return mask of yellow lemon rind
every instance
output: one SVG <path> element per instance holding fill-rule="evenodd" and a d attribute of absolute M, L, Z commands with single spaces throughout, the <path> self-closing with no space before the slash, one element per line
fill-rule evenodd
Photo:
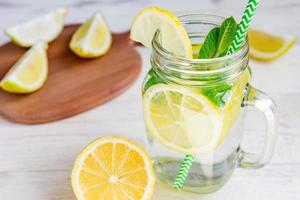
<path fill-rule="evenodd" d="M 89 144 L 81 151 L 77 157 L 71 173 L 71 182 L 74 193 L 78 200 L 86 200 L 88 199 L 84 199 L 83 195 L 80 193 L 81 189 L 77 181 L 78 181 L 78 175 L 80 170 L 83 162 L 87 155 L 91 154 L 95 148 L 96 148 L 102 144 L 109 143 L 107 142 L 118 143 L 122 143 L 128 146 L 136 151 L 140 153 L 140 154 L 144 159 L 147 172 L 149 179 L 147 190 L 144 194 L 142 200 L 149 200 L 152 198 L 154 191 L 155 181 L 156 181 L 154 172 L 153 168 L 153 164 L 151 159 L 149 155 L 144 149 L 143 147 L 136 143 L 124 137 L 120 136 L 104 136 L 106 137 L 102 137 L 95 140 Z"/>

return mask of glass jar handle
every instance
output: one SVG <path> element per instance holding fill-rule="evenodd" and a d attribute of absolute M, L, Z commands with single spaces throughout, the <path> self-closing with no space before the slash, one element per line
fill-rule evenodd
<path fill-rule="evenodd" d="M 262 167 L 269 161 L 272 156 L 277 137 L 277 108 L 273 100 L 264 93 L 248 84 L 246 96 L 243 101 L 242 106 L 251 106 L 257 109 L 263 113 L 266 119 L 267 124 L 266 137 L 264 146 L 262 152 L 259 156 L 244 151 L 240 149 L 241 154 L 239 165 L 242 168 L 258 168 Z"/>

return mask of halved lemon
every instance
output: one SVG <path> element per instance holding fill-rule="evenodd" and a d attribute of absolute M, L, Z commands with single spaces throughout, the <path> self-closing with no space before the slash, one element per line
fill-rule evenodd
<path fill-rule="evenodd" d="M 179 55 L 189 58 L 193 58 L 193 52 L 191 42 L 185 29 L 180 21 L 175 15 L 168 11 L 161 8 L 155 7 L 148 7 L 141 10 L 135 17 L 132 25 L 131 30 L 130 38 L 135 41 L 141 43 L 147 47 L 151 47 L 151 43 L 155 33 L 158 29 L 160 31 L 161 39 L 161 43 L 164 48 L 170 52 Z"/>
<path fill-rule="evenodd" d="M 157 140 L 167 147 L 181 153 L 202 154 L 208 154 L 212 152 L 220 142 L 222 140 L 223 124 L 222 114 L 215 104 L 209 101 L 209 99 L 198 91 L 184 87 L 175 85 L 156 84 L 148 89 L 145 93 L 143 98 L 144 116 L 146 125 L 149 133 Z"/>
<path fill-rule="evenodd" d="M 35 91 L 41 88 L 45 82 L 47 78 L 48 70 L 47 50 L 48 46 L 45 42 L 38 42 L 29 49 L 16 63 L 8 72 L 0 82 L 0 86 L 3 90 L 14 93 L 30 93 Z"/>
<path fill-rule="evenodd" d="M 284 37 L 278 36 L 261 31 L 253 29 L 248 30 L 248 35 L 250 47 L 250 56 L 254 59 L 262 61 L 271 61 L 276 59 L 280 57 L 286 53 L 296 42 L 296 38 L 288 37 Z"/>
<path fill-rule="evenodd" d="M 93 17 L 89 19 L 77 29 L 72 38 L 69 46 L 72 51 L 79 56 L 85 58 L 91 58 L 100 56 L 106 53 L 109 49 L 112 43 L 112 37 L 111 33 L 102 16 L 100 12 L 96 12 Z"/>
<path fill-rule="evenodd" d="M 96 140 L 87 146 L 78 156 L 72 171 L 72 184 L 73 190 L 78 200 L 97 200 L 101 199 L 114 200 L 150 200 L 153 194 L 154 189 L 155 179 L 152 162 L 149 156 L 143 148 L 135 143 L 123 137 L 117 136 L 108 136 Z"/>
<path fill-rule="evenodd" d="M 21 46 L 25 47 L 29 47 L 39 41 L 50 42 L 54 40 L 60 34 L 63 29 L 64 23 L 64 18 L 68 12 L 67 8 L 63 7 L 56 10 L 45 15 L 31 20 L 23 24 L 14 26 L 6 29 L 5 32 L 12 40 L 12 41 Z"/>

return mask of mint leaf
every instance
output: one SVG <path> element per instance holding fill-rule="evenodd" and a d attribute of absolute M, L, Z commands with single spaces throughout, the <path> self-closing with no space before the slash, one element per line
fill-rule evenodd
<path fill-rule="evenodd" d="M 148 76 L 149 76 L 151 77 L 147 80 L 146 81 L 143 86 L 143 93 L 149 88 L 152 86 L 160 83 L 164 83 L 164 82 L 156 73 L 153 69 L 150 69 L 149 73 L 148 71 Z"/>
<path fill-rule="evenodd" d="M 224 56 L 226 55 L 233 40 L 238 26 L 236 22 L 233 17 L 231 17 L 224 20 L 220 27 L 220 31 L 218 41 L 218 47 L 214 57 L 219 57 Z"/>
<path fill-rule="evenodd" d="M 211 30 L 207 36 L 199 52 L 198 58 L 208 58 L 221 57 L 226 55 L 233 40 L 238 26 L 236 22 L 233 17 L 231 17 L 224 20 L 220 27 L 216 27 Z M 219 107 L 224 107 L 227 101 L 231 94 L 232 85 L 225 83 L 224 84 L 217 86 L 205 89 L 201 92 L 210 99 L 209 100 L 215 104 Z M 220 74 L 220 78 L 223 76 Z"/>
<path fill-rule="evenodd" d="M 204 42 L 200 49 L 199 53 L 198 58 L 202 59 L 213 58 L 217 50 L 218 46 L 218 41 L 220 30 L 220 28 L 219 27 L 215 27 L 210 31 L 206 37 Z"/>
<path fill-rule="evenodd" d="M 218 57 L 221 57 L 226 55 L 233 40 L 238 27 L 238 25 L 234 19 L 233 17 L 228 17 L 230 18 L 225 19 L 221 25 L 220 27 L 216 27 L 211 30 L 206 37 L 204 42 L 199 52 L 198 58 L 203 59 Z"/>
<path fill-rule="evenodd" d="M 222 107 L 223 108 L 226 104 L 226 103 L 229 98 L 231 94 L 231 90 L 232 86 L 228 84 L 224 84 L 213 88 L 204 89 L 201 93 L 208 97 L 210 101 L 217 105 L 218 107 Z"/>

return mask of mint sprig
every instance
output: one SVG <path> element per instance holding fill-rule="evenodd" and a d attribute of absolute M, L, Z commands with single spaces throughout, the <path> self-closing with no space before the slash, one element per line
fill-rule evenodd
<path fill-rule="evenodd" d="M 163 83 L 165 83 L 157 74 L 153 69 L 149 69 L 151 70 L 148 73 L 149 79 L 144 82 L 143 87 L 143 91 L 142 89 L 143 93 L 147 90 L 147 89 L 156 84 Z"/>
<path fill-rule="evenodd" d="M 236 22 L 233 17 L 229 17 L 222 22 L 221 26 L 218 26 L 214 28 L 210 31 L 206 37 L 204 42 L 200 49 L 198 56 L 198 58 L 202 59 L 206 59 L 224 56 L 226 55 L 233 40 L 238 26 Z"/>
<path fill-rule="evenodd" d="M 219 57 L 224 56 L 226 55 L 233 40 L 234 40 L 235 34 L 237 30 L 238 25 L 237 24 L 233 17 L 232 17 L 225 19 L 221 25 L 220 30 L 219 38 L 218 39 L 218 48 L 214 57 Z"/>
<path fill-rule="evenodd" d="M 234 38 L 238 26 L 236 22 L 233 17 L 229 17 L 223 21 L 221 25 L 214 28 L 210 31 L 206 37 L 204 42 L 199 51 L 198 58 L 202 59 L 206 59 L 225 56 L 229 50 L 229 48 Z M 232 85 L 228 84 L 229 83 L 224 83 L 224 84 L 217 86 L 211 88 L 203 89 L 202 94 L 208 97 L 209 100 L 215 104 L 220 107 L 224 107 L 227 101 L 231 94 Z"/>
<path fill-rule="evenodd" d="M 232 85 L 228 84 L 224 84 L 224 85 L 217 86 L 213 88 L 211 88 L 203 89 L 202 94 L 203 94 L 208 97 L 208 99 L 219 107 L 223 108 L 226 104 L 226 103 L 229 98 L 231 94 Z"/>
<path fill-rule="evenodd" d="M 218 48 L 218 41 L 220 30 L 220 28 L 219 27 L 215 27 L 210 31 L 206 37 L 206 38 L 203 44 L 200 49 L 199 53 L 198 58 L 206 59 L 211 58 L 213 58 Z"/>

